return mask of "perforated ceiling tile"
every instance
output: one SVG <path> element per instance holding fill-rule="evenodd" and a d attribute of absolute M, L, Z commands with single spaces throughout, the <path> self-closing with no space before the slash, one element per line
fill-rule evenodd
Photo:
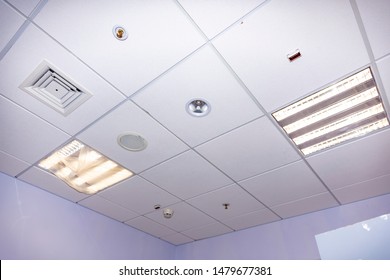
<path fill-rule="evenodd" d="M 303 161 L 299 161 L 262 174 L 240 182 L 238 183 L 267 206 L 272 206 L 285 203 L 321 193 L 325 192 L 326 189 L 321 182 L 315 175 L 306 165 Z"/>
<path fill-rule="evenodd" d="M 195 228 L 181 232 L 185 235 L 188 236 L 193 239 L 196 240 L 207 238 L 224 234 L 234 231 L 232 229 L 223 224 L 219 223 L 214 223 L 208 225 Z"/>
<path fill-rule="evenodd" d="M 150 234 L 157 237 L 167 236 L 176 234 L 177 233 L 173 230 L 162 225 L 143 216 L 140 216 L 125 222 L 127 224 L 133 227 Z"/>
<path fill-rule="evenodd" d="M 183 0 L 179 0 L 180 3 L 186 10 L 196 23 L 209 38 L 213 37 L 249 12 L 253 9 L 262 4 L 266 0 L 250 0 L 238 1 L 234 0 L 214 1 L 201 1 Z"/>
<path fill-rule="evenodd" d="M 386 0 L 367 1 L 361 0 L 357 0 L 356 2 L 358 6 L 359 12 L 363 21 L 364 27 L 366 32 L 372 49 L 376 59 L 382 56 L 390 53 L 390 40 L 388 35 L 390 32 L 390 19 L 388 15 L 390 14 L 390 2 Z"/>
<path fill-rule="evenodd" d="M 390 139 L 390 130 L 388 129 L 367 137 L 316 155 L 308 158 L 309 163 L 324 182 L 329 188 L 334 189 L 340 188 L 349 185 L 368 180 L 384 175 L 390 174 L 390 151 L 389 147 Z"/>
<path fill-rule="evenodd" d="M 32 167 L 27 171 L 17 178 L 29 183 L 56 195 L 62 197 L 71 201 L 76 202 L 88 197 L 88 195 L 78 192 L 70 187 L 65 183 L 53 175 L 36 167 Z"/>
<path fill-rule="evenodd" d="M 8 5 L 2 1 L 0 3 L 0 16 L 2 24 L 0 26 L 0 51 L 4 48 L 11 39 L 22 25 L 24 22 L 24 18 L 14 10 Z"/>
<path fill-rule="evenodd" d="M 299 159 L 298 154 L 283 137 L 282 135 L 268 119 L 264 117 L 241 127 L 197 147 L 196 150 L 227 174 L 236 180 L 241 180 L 256 175 Z"/>
<path fill-rule="evenodd" d="M 96 149 L 107 156 L 131 170 L 137 173 L 153 166 L 188 149 L 188 147 L 175 136 L 168 131 L 146 113 L 131 102 L 127 101 L 115 110 L 98 121 L 80 134 L 78 138 L 86 144 Z M 133 132 L 140 135 L 147 141 L 148 145 L 146 149 L 137 152 L 133 152 L 122 148 L 118 143 L 118 137 L 126 132 Z"/>
<path fill-rule="evenodd" d="M 242 20 L 243 24 L 236 25 L 216 39 L 213 43 L 267 111 L 272 111 L 343 76 L 367 64 L 369 60 L 353 11 L 348 0 L 328 1 L 326 6 L 319 2 L 308 0 L 294 0 L 290 1 L 272 0 Z M 287 56 L 299 49 L 302 57 L 291 63 Z"/>
<path fill-rule="evenodd" d="M 197 209 L 184 202 L 181 202 L 176 204 L 170 205 L 167 207 L 173 210 L 174 212 L 172 217 L 168 219 L 163 216 L 162 208 L 146 215 L 145 216 L 159 223 L 179 232 L 189 229 L 213 223 L 215 220 Z"/>
<path fill-rule="evenodd" d="M 170 243 L 175 245 L 179 245 L 187 243 L 194 241 L 194 240 L 180 233 L 176 233 L 176 234 L 165 236 L 160 238 Z"/>
<path fill-rule="evenodd" d="M 23 161 L 30 163 L 34 163 L 39 160 L 50 151 L 54 149 L 60 144 L 66 141 L 70 136 L 53 126 L 10 101 L 2 96 L 0 96 L 0 130 L 2 133 L 0 144 L 0 150 Z"/>
<path fill-rule="evenodd" d="M 1 151 L 0 152 L 0 171 L 11 176 L 15 176 L 21 172 L 29 167 L 29 164 L 15 157 Z"/>
<path fill-rule="evenodd" d="M 248 213 L 265 208 L 263 204 L 258 201 L 253 197 L 236 184 L 234 184 L 227 187 L 222 188 L 199 196 L 188 200 L 186 202 L 201 210 L 217 220 L 222 221 L 236 217 Z"/>
<path fill-rule="evenodd" d="M 280 220 L 280 217 L 268 209 L 265 208 L 260 210 L 249 213 L 239 216 L 230 219 L 224 220 L 224 224 L 235 230 L 239 230 L 268 223 L 269 223 Z"/>
<path fill-rule="evenodd" d="M 30 24 L 26 30 L 7 54 L 0 62 L 0 92 L 7 97 L 30 111 L 70 134 L 74 134 L 105 113 L 120 102 L 124 100 L 124 96 L 97 75 L 94 72 L 39 29 Z M 83 91 L 92 93 L 92 97 L 66 116 L 65 116 L 19 88 L 19 87 L 43 61 L 49 62 L 56 70 Z"/>
<path fill-rule="evenodd" d="M 107 199 L 114 203 L 121 205 L 121 206 L 140 214 L 148 213 L 154 211 L 154 206 L 159 205 L 162 207 L 178 202 L 180 200 L 167 192 L 157 187 L 138 176 L 135 176 L 118 184 L 99 193 L 98 195 Z"/>
<path fill-rule="evenodd" d="M 93 195 L 77 203 L 95 211 L 119 221 L 123 222 L 136 217 L 140 215 L 106 199 L 97 195 Z"/>
<path fill-rule="evenodd" d="M 187 199 L 203 193 L 208 192 L 230 184 L 234 181 L 231 180 L 205 160 L 193 151 L 188 151 L 140 174 L 141 176 L 182 199 Z"/>
<path fill-rule="evenodd" d="M 132 1 L 120 0 L 109 6 L 106 1 L 78 1 L 74 0 L 65 2 L 53 0 L 48 2 L 35 19 L 36 23 L 85 62 L 127 95 L 132 94 L 202 45 L 204 41 L 202 36 L 188 19 L 177 3 L 173 1 Z M 123 26 L 129 35 L 125 41 L 118 41 L 112 34 L 112 28 L 117 25 Z M 72 16 L 58 17 L 59 14 Z M 102 56 L 101 50 L 105 50 Z"/>
<path fill-rule="evenodd" d="M 133 99 L 138 104 L 159 120 L 169 129 L 191 146 L 195 146 L 234 128 L 263 115 L 260 110 L 237 80 L 227 68 L 210 46 L 205 46 L 168 73 L 138 93 Z M 210 107 L 210 112 L 205 116 L 199 118 L 189 114 L 185 108 L 189 101 L 200 98 L 205 100 Z"/>

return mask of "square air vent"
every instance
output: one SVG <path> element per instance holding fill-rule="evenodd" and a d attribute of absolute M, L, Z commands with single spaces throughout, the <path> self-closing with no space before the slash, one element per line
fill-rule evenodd
<path fill-rule="evenodd" d="M 66 116 L 77 108 L 93 95 L 79 88 L 72 80 L 61 73 L 46 61 L 43 61 L 25 81 L 18 87 L 63 115 Z"/>

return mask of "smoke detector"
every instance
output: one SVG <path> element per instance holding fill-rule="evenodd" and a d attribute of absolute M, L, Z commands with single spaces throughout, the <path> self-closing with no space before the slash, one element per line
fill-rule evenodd
<path fill-rule="evenodd" d="M 79 88 L 69 77 L 67 77 L 57 69 L 46 61 L 43 61 L 25 80 L 19 87 L 21 89 L 32 96 L 36 98 L 43 103 L 65 116 L 69 114 L 92 96 L 93 95 Z"/>
<path fill-rule="evenodd" d="M 165 208 L 163 211 L 163 214 L 164 218 L 168 219 L 172 218 L 174 212 L 173 210 L 169 208 Z"/>

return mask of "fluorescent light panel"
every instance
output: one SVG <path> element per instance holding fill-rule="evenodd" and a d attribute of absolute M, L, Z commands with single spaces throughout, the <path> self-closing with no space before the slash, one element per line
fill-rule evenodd
<path fill-rule="evenodd" d="M 374 80 L 370 68 L 367 68 L 354 75 L 288 106 L 274 113 L 273 116 L 301 151 L 305 155 L 333 146 L 353 138 L 362 136 L 373 131 L 389 125 L 388 119 Z"/>
<path fill-rule="evenodd" d="M 107 158 L 101 154 L 89 147 L 76 140 L 75 140 L 62 148 L 40 162 L 39 166 L 47 170 L 55 175 L 77 191 L 87 194 L 94 194 L 119 182 L 127 178 L 131 177 L 133 173 Z"/>

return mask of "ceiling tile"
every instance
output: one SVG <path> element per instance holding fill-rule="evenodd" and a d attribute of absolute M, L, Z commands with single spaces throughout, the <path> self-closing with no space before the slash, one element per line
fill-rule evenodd
<path fill-rule="evenodd" d="M 70 187 L 64 182 L 53 175 L 36 167 L 32 167 L 32 168 L 25 172 L 17 178 L 19 179 L 36 186 L 47 191 L 56 195 L 64 198 L 71 201 L 76 202 L 88 197 L 88 196 L 77 191 Z"/>
<path fill-rule="evenodd" d="M 339 205 L 337 201 L 327 192 L 325 193 L 319 194 L 309 197 L 292 202 L 276 206 L 271 208 L 276 214 L 283 218 L 287 218 L 304 214 L 329 208 L 334 207 Z"/>
<path fill-rule="evenodd" d="M 267 118 L 263 117 L 210 141 L 196 148 L 202 155 L 235 180 L 241 180 L 261 173 L 300 159 L 297 153 L 291 146 L 283 136 Z"/>
<path fill-rule="evenodd" d="M 127 95 L 132 94 L 195 50 L 204 43 L 204 39 L 175 1 L 130 1 L 122 0 L 116 1 L 114 5 L 107 5 L 107 1 L 68 1 L 54 0 L 48 2 L 34 20 L 40 26 L 56 39 Z M 129 34 L 128 39 L 124 41 L 117 40 L 113 35 L 112 29 L 118 25 L 123 26 Z M 58 17 L 59 14 L 72 16 Z"/>
<path fill-rule="evenodd" d="M 138 176 L 135 176 L 99 193 L 98 195 L 137 213 L 142 214 L 154 211 L 154 206 L 158 204 L 162 207 L 178 202 L 179 199 L 143 179 Z"/>
<path fill-rule="evenodd" d="M 390 13 L 390 2 L 387 0 L 377 0 L 373 1 L 357 0 L 356 2 L 358 6 L 361 17 L 362 18 L 365 30 L 369 39 L 370 44 L 376 59 L 386 54 L 390 53 L 390 39 L 388 35 L 390 32 L 390 17 L 388 16 Z"/>
<path fill-rule="evenodd" d="M 74 134 L 86 126 L 126 98 L 106 82 L 95 74 L 95 73 L 48 36 L 31 24 L 29 26 L 13 47 L 0 62 L 0 70 L 2 74 L 0 77 L 0 92 L 7 97 L 25 108 L 70 134 Z M 78 87 L 91 93 L 92 97 L 67 116 L 64 116 L 53 109 L 36 98 L 22 90 L 19 87 L 44 60 L 50 62 L 54 69 Z"/>
<path fill-rule="evenodd" d="M 195 146 L 262 115 L 261 111 L 214 51 L 210 46 L 205 46 L 173 69 L 138 93 L 133 99 L 138 104 L 184 141 L 191 146 Z M 195 117 L 186 112 L 186 104 L 192 100 L 198 98 L 206 100 L 211 107 L 210 113 L 203 117 Z"/>
<path fill-rule="evenodd" d="M 79 139 L 103 153 L 107 156 L 128 168 L 132 171 L 137 173 L 180 153 L 187 149 L 187 146 L 144 112 L 130 101 L 127 101 L 114 111 L 107 115 L 78 135 Z M 138 134 L 145 138 L 148 144 L 147 148 L 141 151 L 135 152 L 129 151 L 124 149 L 118 145 L 117 140 L 118 136 L 126 132 L 130 132 Z"/>
<path fill-rule="evenodd" d="M 231 66 L 267 111 L 272 111 L 343 76 L 367 64 L 369 60 L 353 11 L 348 0 L 328 1 L 325 6 L 320 2 L 308 0 L 295 0 L 291 1 L 273 0 L 259 8 L 229 30 L 215 39 L 213 43 Z M 302 57 L 292 63 L 287 59 L 288 54 L 294 53 L 299 48 Z"/>
<path fill-rule="evenodd" d="M 183 199 L 187 199 L 198 195 L 233 183 L 230 179 L 193 151 L 188 151 L 152 168 L 140 174 L 143 177 L 171 193 L 172 194 Z"/>
<path fill-rule="evenodd" d="M 28 0 L 30 1 L 22 0 L 7 0 L 7 1 L 24 14 L 28 16 L 34 9 L 40 1 L 41 0 Z"/>
<path fill-rule="evenodd" d="M 138 214 L 116 204 L 104 198 L 97 195 L 93 195 L 77 203 L 91 209 L 102 214 L 112 218 L 121 222 L 134 218 L 138 216 Z"/>
<path fill-rule="evenodd" d="M 181 232 L 185 235 L 195 240 L 198 240 L 228 233 L 233 231 L 233 230 L 226 226 L 220 223 L 214 223 L 208 225 L 195 228 Z"/>
<path fill-rule="evenodd" d="M 264 0 L 244 0 L 239 1 L 233 0 L 201 1 L 183 0 L 179 0 L 180 3 L 209 39 L 213 37 L 256 7 L 266 1 Z"/>
<path fill-rule="evenodd" d="M 29 163 L 34 163 L 42 158 L 50 151 L 54 149 L 69 138 L 69 136 L 48 123 L 8 100 L 2 96 L 0 96 L 0 130 L 2 133 L 0 144 L 0 150 L 19 159 Z"/>
<path fill-rule="evenodd" d="M 307 166 L 302 160 L 262 174 L 240 182 L 238 183 L 263 203 L 268 206 L 272 206 L 285 203 L 321 193 L 326 192 L 327 190 L 316 176 Z"/>
<path fill-rule="evenodd" d="M 272 222 L 280 220 L 278 216 L 268 209 L 265 208 L 260 210 L 249 213 L 239 216 L 235 217 L 231 219 L 224 220 L 224 224 L 234 229 L 235 230 L 239 230 Z"/>
<path fill-rule="evenodd" d="M 387 99 L 388 103 L 390 100 L 390 56 L 388 56 L 384 58 L 377 62 L 377 64 L 380 76 L 381 81 L 384 87 L 385 91 L 386 92 L 382 93 L 382 97 L 383 99 Z M 390 107 L 387 107 L 387 110 L 389 113 Z M 385 102 L 385 106 L 386 108 L 386 104 Z"/>
<path fill-rule="evenodd" d="M 150 234 L 154 236 L 159 237 L 171 235 L 173 235 L 177 232 L 160 224 L 142 216 L 140 216 L 125 222 L 125 223 L 133 227 Z"/>
<path fill-rule="evenodd" d="M 1 151 L 0 152 L 0 171 L 13 177 L 29 167 L 29 164 L 19 159 Z"/>
<path fill-rule="evenodd" d="M 0 26 L 0 51 L 5 47 L 18 30 L 22 25 L 23 24 L 25 19 L 8 5 L 5 2 L 1 1 L 0 4 L 0 16 L 2 24 Z"/>
<path fill-rule="evenodd" d="M 174 211 L 173 216 L 168 219 L 163 216 L 162 210 L 155 211 L 146 215 L 146 217 L 151 219 L 161 224 L 166 226 L 179 232 L 189 229 L 213 223 L 215 220 L 198 210 L 188 204 L 184 202 L 179 203 L 175 204 L 168 207 Z"/>
<path fill-rule="evenodd" d="M 390 150 L 389 146 L 390 140 L 390 129 L 387 129 L 358 140 L 352 142 L 318 154 L 308 158 L 309 163 L 324 182 L 330 189 L 335 189 L 375 178 L 384 175 L 390 174 Z"/>
<path fill-rule="evenodd" d="M 366 181 L 351 185 L 341 188 L 332 190 L 333 193 L 340 202 L 344 204 L 354 202 L 360 200 L 366 199 L 372 197 L 386 194 L 390 193 L 390 175 L 383 175 L 385 176 L 378 177 L 371 180 Z"/>
<path fill-rule="evenodd" d="M 191 199 L 186 201 L 190 204 L 199 209 L 218 220 L 222 221 L 264 208 L 264 205 L 262 204 L 236 184 L 234 184 L 227 187 L 222 188 Z M 224 203 L 229 203 L 228 209 L 225 209 Z"/>
<path fill-rule="evenodd" d="M 191 242 L 193 241 L 192 239 L 180 233 L 176 233 L 176 234 L 165 236 L 160 238 L 170 243 L 175 245 L 179 245 Z"/>

